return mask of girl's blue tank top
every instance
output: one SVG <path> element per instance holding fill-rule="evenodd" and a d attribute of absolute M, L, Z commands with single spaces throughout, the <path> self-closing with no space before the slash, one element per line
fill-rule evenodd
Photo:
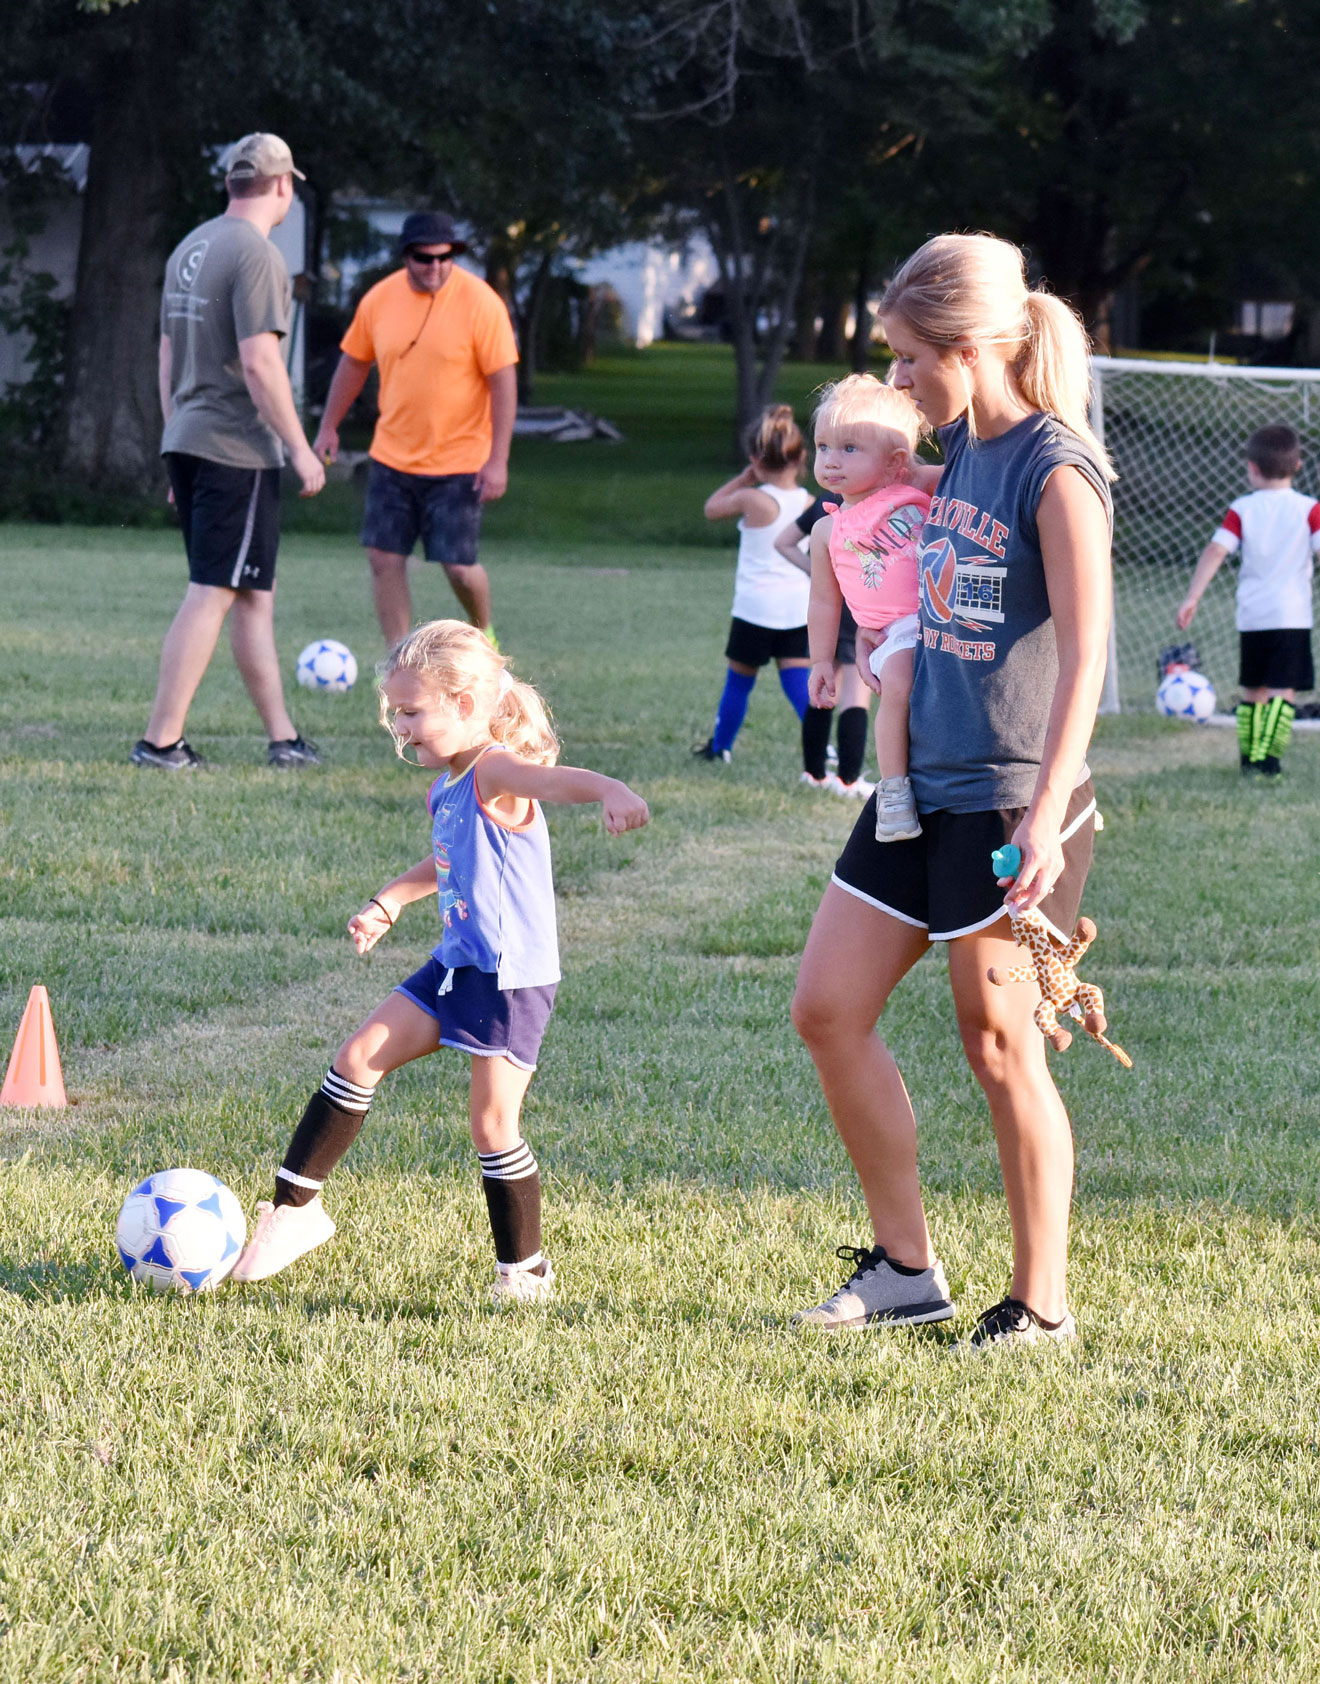
<path fill-rule="evenodd" d="M 540 805 L 533 801 L 529 819 L 513 828 L 492 815 L 479 798 L 475 774 L 481 755 L 458 776 L 437 778 L 428 795 L 443 933 L 433 955 L 448 968 L 470 966 L 495 975 L 500 990 L 549 985 L 560 979 L 555 906 L 548 830 Z"/>

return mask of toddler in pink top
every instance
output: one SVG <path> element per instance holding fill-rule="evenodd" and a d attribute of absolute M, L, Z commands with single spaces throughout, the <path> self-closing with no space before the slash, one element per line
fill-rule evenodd
<path fill-rule="evenodd" d="M 879 841 L 909 840 L 922 833 L 908 774 L 908 709 L 918 637 L 918 539 L 932 500 L 921 482 L 937 482 L 939 471 L 919 464 L 914 456 L 923 423 L 910 397 L 867 374 L 856 374 L 825 388 L 815 416 L 815 476 L 827 495 L 840 499 L 835 513 L 815 525 L 811 537 L 811 592 L 808 620 L 811 660 L 809 695 L 813 707 L 831 707 L 834 700 L 833 654 L 844 600 L 860 626 L 885 634 L 868 662 L 880 699 L 874 726 L 880 781 L 876 794 L 876 836 Z"/>

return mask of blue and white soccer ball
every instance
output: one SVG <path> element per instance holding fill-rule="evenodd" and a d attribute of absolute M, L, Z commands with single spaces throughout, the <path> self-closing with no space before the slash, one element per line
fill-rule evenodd
<path fill-rule="evenodd" d="M 358 670 L 356 659 L 347 645 L 332 639 L 321 639 L 308 644 L 299 655 L 296 667 L 297 682 L 303 687 L 334 693 L 344 693 L 351 689 L 356 681 Z"/>
<path fill-rule="evenodd" d="M 1198 722 L 1208 720 L 1216 712 L 1216 694 L 1210 680 L 1200 673 L 1186 668 L 1177 668 L 1170 671 L 1161 679 L 1156 694 L 1156 705 L 1159 712 L 1165 716 Z"/>
<path fill-rule="evenodd" d="M 184 1167 L 154 1173 L 127 1195 L 116 1224 L 116 1245 L 122 1262 L 135 1280 L 161 1292 L 175 1290 L 190 1293 L 213 1289 L 226 1279 L 244 1247 L 247 1226 L 239 1201 L 228 1187 L 206 1172 Z"/>

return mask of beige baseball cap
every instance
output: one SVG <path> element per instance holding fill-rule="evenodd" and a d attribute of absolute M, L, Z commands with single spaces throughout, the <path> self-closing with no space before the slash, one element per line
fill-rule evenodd
<path fill-rule="evenodd" d="M 236 178 L 275 177 L 290 173 L 302 180 L 306 179 L 305 174 L 295 167 L 290 149 L 285 141 L 273 134 L 258 132 L 243 137 L 230 148 L 225 164 L 225 176 Z"/>

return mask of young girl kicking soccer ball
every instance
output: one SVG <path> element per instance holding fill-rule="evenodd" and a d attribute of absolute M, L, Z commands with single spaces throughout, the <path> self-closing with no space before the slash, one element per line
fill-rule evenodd
<path fill-rule="evenodd" d="M 846 603 L 858 625 L 885 633 L 869 662 L 880 696 L 874 727 L 880 781 L 876 796 L 875 836 L 881 842 L 913 839 L 922 833 L 908 774 L 908 711 L 919 630 L 917 541 L 932 500 L 922 485 L 938 481 L 939 471 L 916 462 L 915 451 L 923 426 L 912 398 L 867 374 L 855 374 L 825 388 L 815 416 L 816 480 L 840 501 L 835 513 L 814 525 L 811 537 L 811 591 L 808 621 L 812 665 L 808 693 L 813 708 L 832 708 L 836 694 L 834 659 L 842 606 Z"/>
<path fill-rule="evenodd" d="M 443 619 L 417 628 L 390 651 L 380 678 L 381 715 L 402 759 L 410 746 L 419 765 L 442 770 L 428 794 L 433 846 L 427 857 L 372 895 L 347 925 L 357 952 L 365 955 L 394 924 L 405 904 L 438 893 L 442 936 L 429 962 L 397 987 L 343 1044 L 301 1119 L 276 1177 L 274 1200 L 258 1204 L 257 1230 L 233 1271 L 234 1280 L 252 1282 L 271 1276 L 332 1236 L 336 1227 L 319 1198 L 324 1179 L 350 1147 L 365 1121 L 377 1085 L 387 1073 L 444 1045 L 471 1055 L 470 1119 L 497 1257 L 494 1300 L 532 1300 L 550 1296 L 554 1272 L 542 1253 L 538 1164 L 520 1132 L 520 1111 L 554 1001 L 560 974 L 548 830 L 538 802 L 601 803 L 607 830 L 614 836 L 648 823 L 648 805 L 623 783 L 588 770 L 554 765 L 559 747 L 539 694 L 512 676 L 481 630 Z"/>

